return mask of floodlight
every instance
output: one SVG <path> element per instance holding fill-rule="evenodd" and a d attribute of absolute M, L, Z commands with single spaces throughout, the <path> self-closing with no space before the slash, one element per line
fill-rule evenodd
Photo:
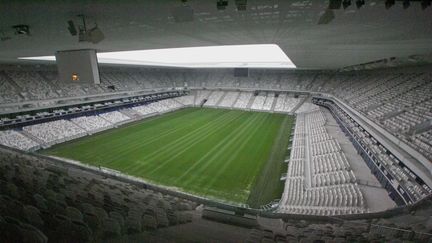
<path fill-rule="evenodd" d="M 405 9 L 409 8 L 410 4 L 410 1 L 408 0 L 404 0 L 403 3 L 403 8 Z"/>
<path fill-rule="evenodd" d="M 388 9 L 392 7 L 395 3 L 395 0 L 386 0 L 385 4 L 385 8 Z"/>
<path fill-rule="evenodd" d="M 356 5 L 358 9 L 362 7 L 365 3 L 365 1 L 363 0 L 357 0 L 356 3 Z"/>
<path fill-rule="evenodd" d="M 351 4 L 351 0 L 344 0 L 342 3 L 342 5 L 344 9 L 348 8 Z"/>

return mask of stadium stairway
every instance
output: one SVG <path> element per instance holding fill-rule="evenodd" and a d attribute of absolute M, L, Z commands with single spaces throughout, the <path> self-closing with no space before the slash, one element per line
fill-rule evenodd
<path fill-rule="evenodd" d="M 218 92 L 216 91 L 210 91 L 210 93 L 209 91 L 207 95 L 203 97 L 203 100 L 208 100 L 209 98 L 210 97 L 211 97 L 213 92 Z"/>
<path fill-rule="evenodd" d="M 404 110 L 400 110 L 398 111 L 394 111 L 386 114 L 382 116 L 381 120 L 385 120 L 390 119 L 399 115 L 405 112 Z"/>
<path fill-rule="evenodd" d="M 197 106 L 202 107 L 211 95 L 213 91 L 211 91 L 207 92 L 204 96 L 199 96 L 201 95 L 197 92 L 195 100 L 195 103 L 193 103 Z M 203 92 L 202 90 L 201 92 Z M 202 100 L 199 100 L 200 99 Z"/>
<path fill-rule="evenodd" d="M 20 93 L 24 92 L 23 91 L 21 87 L 11 78 L 6 73 L 2 72 L 3 76 L 8 82 L 10 84 L 15 88 L 15 90 L 19 92 Z"/>
<path fill-rule="evenodd" d="M 264 109 L 265 104 L 266 104 L 270 101 L 268 100 L 271 100 L 271 104 L 269 109 L 267 109 L 269 110 L 265 109 L 266 110 L 270 112 L 272 107 L 273 107 L 273 103 L 274 104 L 276 99 L 274 97 L 274 93 L 267 92 L 266 94 L 266 98 L 263 105 L 263 111 Z"/>
<path fill-rule="evenodd" d="M 197 92 L 195 91 L 191 91 L 190 94 L 193 95 L 193 102 L 191 106 L 194 107 L 196 103 L 195 104 L 197 97 Z"/>
<path fill-rule="evenodd" d="M 225 97 L 227 93 L 228 92 L 224 92 L 223 94 L 215 104 L 216 107 L 219 107 L 219 105 L 223 100 Z"/>
<path fill-rule="evenodd" d="M 432 129 L 432 120 L 428 120 L 411 128 L 409 132 L 408 130 L 408 134 L 419 134 L 427 131 Z"/>
<path fill-rule="evenodd" d="M 237 92 L 237 95 L 235 99 L 234 100 L 234 101 L 230 107 L 227 108 L 231 108 L 235 105 L 233 104 L 236 104 L 239 97 L 241 93 L 242 92 Z"/>
<path fill-rule="evenodd" d="M 292 109 L 291 113 L 295 113 L 296 112 L 298 108 L 300 108 L 303 104 L 304 103 L 311 97 L 309 95 L 303 98 L 299 98 L 301 97 L 298 98 L 302 100 Z"/>
<path fill-rule="evenodd" d="M 25 100 L 25 96 L 22 95 L 23 91 L 21 87 L 12 79 L 4 72 L 0 72 L 0 76 L 1 74 L 7 82 L 14 87 L 16 93 L 20 98 L 24 98 Z"/>
<path fill-rule="evenodd" d="M 194 93 L 193 105 L 194 107 L 197 102 L 198 93 L 196 90 Z"/>
<path fill-rule="evenodd" d="M 207 99 L 204 99 L 200 102 L 199 107 L 203 108 L 205 104 L 207 101 Z"/>
<path fill-rule="evenodd" d="M 117 125 L 113 123 L 112 123 L 107 119 L 103 117 L 99 116 L 99 118 L 112 125 L 110 126 L 112 127 L 107 128 L 110 129 L 116 127 L 117 127 Z"/>
<path fill-rule="evenodd" d="M 315 74 L 311 80 L 312 81 L 308 83 L 305 88 L 307 90 L 311 89 L 312 87 L 316 82 L 316 80 L 318 76 L 318 74 Z M 299 82 L 300 85 L 300 80 L 298 80 Z"/>
<path fill-rule="evenodd" d="M 183 106 L 185 105 L 183 104 L 177 100 L 176 99 L 172 99 L 174 103 L 175 101 L 175 103 L 180 105 Z"/>
<path fill-rule="evenodd" d="M 275 107 L 277 103 L 278 97 L 275 97 L 273 103 L 271 107 L 270 112 L 274 112 Z"/>
<path fill-rule="evenodd" d="M 43 147 L 45 144 L 42 140 L 32 135 L 26 131 L 22 130 L 21 129 L 20 133 L 25 136 L 39 144 Z"/>
<path fill-rule="evenodd" d="M 139 113 L 132 109 L 123 109 L 118 111 L 125 115 L 131 118 L 132 119 L 137 119 L 141 118 L 141 115 Z"/>
<path fill-rule="evenodd" d="M 43 79 L 51 86 L 52 86 L 56 94 L 60 97 L 61 97 L 62 93 L 60 88 L 57 84 L 57 83 L 52 80 L 46 77 L 45 72 L 38 71 L 40 72 L 37 72 L 42 78 Z"/>
<path fill-rule="evenodd" d="M 256 97 L 255 95 L 252 95 L 246 107 L 246 109 L 250 110 L 252 105 L 253 104 Z"/>

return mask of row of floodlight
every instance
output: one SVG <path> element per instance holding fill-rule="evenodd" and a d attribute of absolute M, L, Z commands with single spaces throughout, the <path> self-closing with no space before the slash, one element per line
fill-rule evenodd
<path fill-rule="evenodd" d="M 235 0 L 236 9 L 239 11 L 245 11 L 247 8 L 247 0 Z M 216 2 L 216 6 L 217 10 L 224 10 L 228 7 L 229 1 L 227 0 L 217 0 Z M 188 0 L 181 0 L 183 4 L 187 4 Z"/>
<path fill-rule="evenodd" d="M 247 8 L 247 0 L 235 0 L 236 9 L 239 11 L 245 11 Z M 225 10 L 228 5 L 228 0 L 217 0 L 216 5 L 217 9 L 220 10 Z"/>
<path fill-rule="evenodd" d="M 331 0 L 329 5 L 329 9 L 339 9 L 341 6 L 345 9 L 352 5 L 352 1 L 350 0 Z M 410 8 L 411 2 L 419 2 L 421 3 L 421 7 L 423 10 L 430 6 L 431 6 L 431 0 L 399 0 L 397 1 L 402 1 L 402 5 L 404 9 Z M 385 7 L 386 9 L 390 9 L 396 2 L 396 0 L 386 0 L 385 3 Z M 359 9 L 367 2 L 364 0 L 356 0 L 355 2 L 357 9 Z"/>
<path fill-rule="evenodd" d="M 421 7 L 423 10 L 430 6 L 431 6 L 431 0 L 421 0 Z M 404 9 L 410 8 L 411 2 L 415 2 L 412 0 L 402 0 L 402 4 Z M 392 7 L 395 3 L 397 1 L 393 0 L 386 0 L 385 5 L 386 9 L 388 9 Z"/>
<path fill-rule="evenodd" d="M 342 7 L 345 9 L 349 7 L 350 6 L 352 1 L 350 0 L 331 0 L 329 1 L 329 5 L 328 7 L 320 17 L 318 21 L 319 25 L 323 24 L 327 24 L 331 22 L 332 22 L 335 17 L 335 14 L 333 10 L 338 9 Z M 421 6 L 423 10 L 430 6 L 431 4 L 431 0 L 397 0 L 398 1 L 402 1 L 403 8 L 406 9 L 411 6 L 411 2 L 421 2 Z M 390 9 L 396 2 L 396 0 L 387 0 L 385 2 L 385 7 L 386 9 Z M 358 9 L 365 5 L 365 0 L 356 0 L 355 3 Z"/>

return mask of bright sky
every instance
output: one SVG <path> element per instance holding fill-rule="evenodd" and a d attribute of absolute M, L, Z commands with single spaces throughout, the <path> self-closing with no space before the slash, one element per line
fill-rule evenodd
<path fill-rule="evenodd" d="M 198 47 L 176 48 L 163 49 L 143 50 L 130 51 L 108 52 L 97 53 L 98 63 L 139 65 L 166 66 L 178 67 L 201 68 L 251 67 L 262 68 L 296 68 L 295 64 L 283 52 L 278 45 L 272 44 L 262 44 L 258 45 L 236 45 L 216 46 Z M 55 56 L 39 56 L 37 57 L 21 57 L 18 59 L 35 60 L 55 61 Z"/>

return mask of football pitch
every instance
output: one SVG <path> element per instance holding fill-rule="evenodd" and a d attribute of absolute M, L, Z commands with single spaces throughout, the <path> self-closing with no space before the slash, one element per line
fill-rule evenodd
<path fill-rule="evenodd" d="M 246 203 L 253 206 L 259 206 L 279 197 L 284 185 L 280 180 L 281 173 L 286 172 L 286 165 L 283 161 L 288 153 L 287 149 L 294 118 L 288 115 L 234 110 L 203 108 L 187 108 L 154 117 L 96 134 L 54 146 L 40 153 L 76 160 L 88 164 L 114 169 L 130 175 L 140 177 L 155 184 L 172 187 L 178 190 L 202 196 L 238 203 Z"/>

